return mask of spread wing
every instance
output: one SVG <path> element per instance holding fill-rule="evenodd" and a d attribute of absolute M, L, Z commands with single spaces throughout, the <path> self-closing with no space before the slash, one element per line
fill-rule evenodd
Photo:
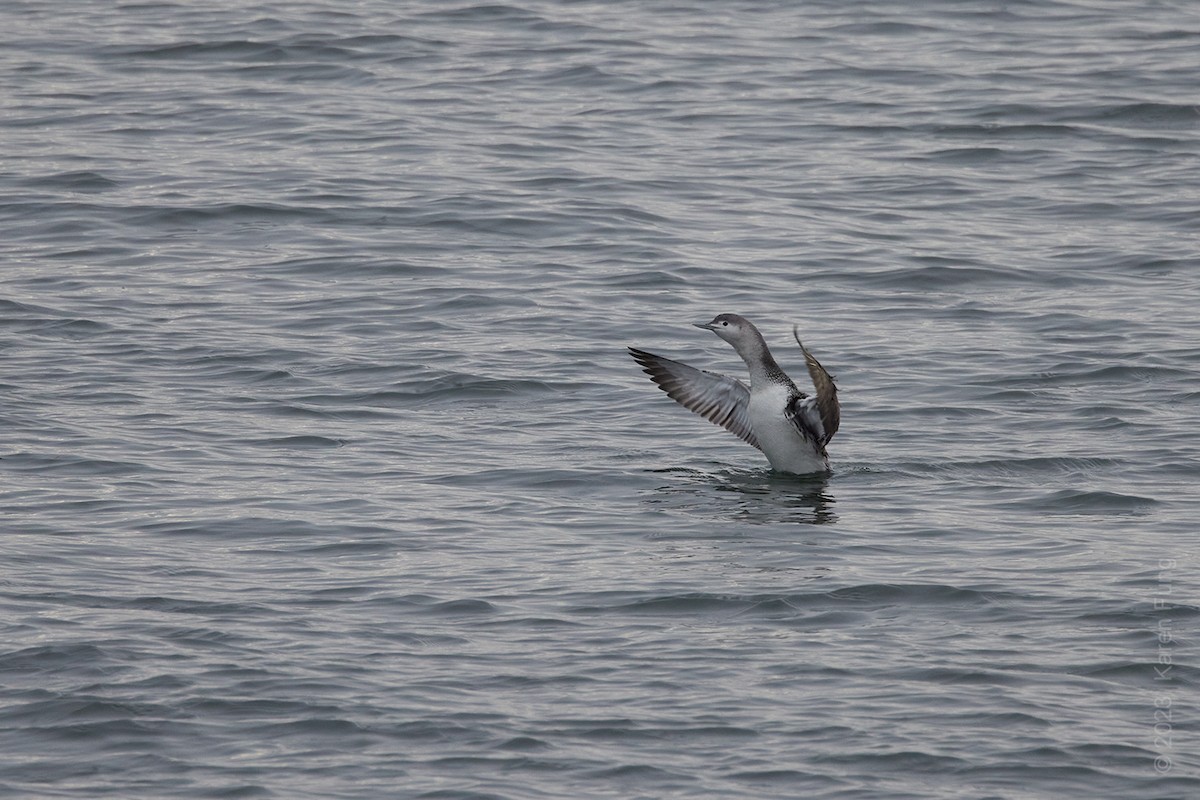
<path fill-rule="evenodd" d="M 753 432 L 749 417 L 749 391 L 743 383 L 731 377 L 698 369 L 630 346 L 629 352 L 656 384 L 674 400 L 686 408 L 733 433 L 754 447 L 762 449 Z"/>
<path fill-rule="evenodd" d="M 798 336 L 798 327 L 794 327 L 794 336 L 803 353 L 809 373 L 816 391 L 815 396 L 811 398 L 806 398 L 794 404 L 798 413 L 810 419 L 810 428 L 817 429 L 811 422 L 820 422 L 818 441 L 824 447 L 840 427 L 840 404 L 837 397 L 837 390 L 832 377 L 802 343 Z"/>

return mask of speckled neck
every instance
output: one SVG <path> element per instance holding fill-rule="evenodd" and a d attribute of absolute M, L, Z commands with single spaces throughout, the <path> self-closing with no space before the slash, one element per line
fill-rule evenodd
<path fill-rule="evenodd" d="M 748 323 L 752 334 L 734 344 L 735 349 L 746 364 L 750 372 L 751 390 L 765 388 L 772 383 L 795 389 L 794 385 L 790 378 L 783 372 L 773 357 L 762 335 L 753 324 Z"/>

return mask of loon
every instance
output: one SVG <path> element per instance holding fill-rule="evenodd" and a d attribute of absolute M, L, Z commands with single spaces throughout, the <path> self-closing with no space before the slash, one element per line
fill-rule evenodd
<path fill-rule="evenodd" d="M 666 395 L 688 409 L 731 432 L 764 453 L 773 470 L 799 475 L 830 470 L 826 446 L 840 426 L 840 407 L 833 379 L 799 339 L 797 327 L 792 332 L 803 354 L 816 395 L 804 394 L 778 365 L 759 331 L 751 322 L 738 314 L 720 314 L 708 323 L 693 323 L 697 327 L 709 330 L 734 347 L 749 369 L 750 387 L 733 377 L 702 370 L 630 346 L 629 353 Z"/>

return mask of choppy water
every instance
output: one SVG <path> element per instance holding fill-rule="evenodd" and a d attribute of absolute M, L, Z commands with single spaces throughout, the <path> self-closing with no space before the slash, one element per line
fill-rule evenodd
<path fill-rule="evenodd" d="M 1200 796 L 1197 692 L 1200 342 L 1200 8 L 1189 2 L 949 2 L 897 3 L 673 2 L 64 4 L 36 0 L 6 5 L 0 64 L 0 509 L 0 794 L 11 797 L 628 798 L 1187 798 Z M 733 350 L 688 322 L 737 311 L 758 322 L 785 367 L 802 375 L 791 323 L 840 382 L 844 413 L 827 480 L 772 475 L 757 452 L 669 402 L 622 352 L 629 344 L 740 376 Z"/>

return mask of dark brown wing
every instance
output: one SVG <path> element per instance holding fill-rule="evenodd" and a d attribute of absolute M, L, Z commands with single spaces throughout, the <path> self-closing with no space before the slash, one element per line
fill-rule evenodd
<path fill-rule="evenodd" d="M 837 397 L 837 390 L 832 377 L 802 343 L 798 335 L 798 325 L 794 329 L 794 336 L 804 355 L 807 367 L 815 389 L 815 402 L 823 429 L 822 445 L 826 444 L 837 431 L 840 425 L 840 404 Z"/>

